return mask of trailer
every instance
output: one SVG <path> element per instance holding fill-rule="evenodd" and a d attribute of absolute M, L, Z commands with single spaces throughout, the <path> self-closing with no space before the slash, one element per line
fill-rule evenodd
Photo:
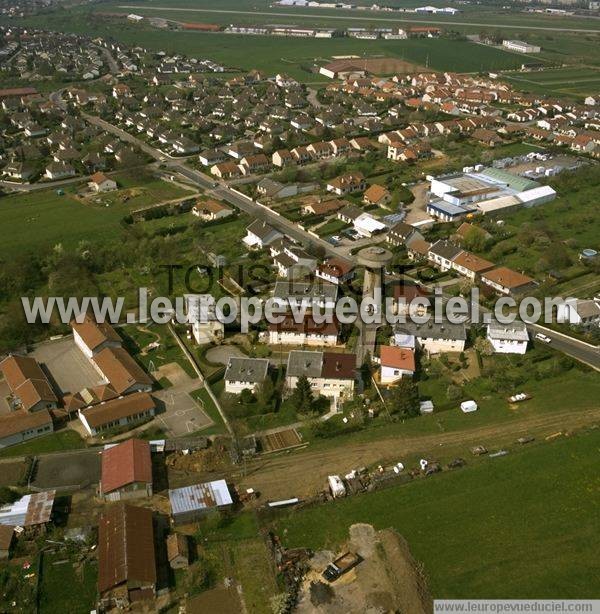
<path fill-rule="evenodd" d="M 333 582 L 353 568 L 361 561 L 360 556 L 354 553 L 346 552 L 329 564 L 322 574 L 323 578 L 330 582 Z"/>
<path fill-rule="evenodd" d="M 340 476 L 336 475 L 329 475 L 328 478 L 328 482 L 329 488 L 331 493 L 334 498 L 342 497 L 346 495 L 346 488 Z"/>

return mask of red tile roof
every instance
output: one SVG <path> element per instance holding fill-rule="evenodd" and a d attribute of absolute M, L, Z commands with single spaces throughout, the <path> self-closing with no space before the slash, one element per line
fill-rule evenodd
<path fill-rule="evenodd" d="M 152 468 L 149 442 L 137 439 L 131 439 L 105 450 L 101 454 L 102 463 L 101 484 L 102 493 L 105 494 L 133 483 L 152 483 Z"/>
<path fill-rule="evenodd" d="M 411 371 L 415 372 L 415 358 L 413 350 L 409 349 L 392 346 L 381 346 L 380 353 L 381 365 L 384 366 Z"/>

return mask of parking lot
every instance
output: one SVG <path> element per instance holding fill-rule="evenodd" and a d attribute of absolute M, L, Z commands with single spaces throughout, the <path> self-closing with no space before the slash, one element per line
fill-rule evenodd
<path fill-rule="evenodd" d="M 99 482 L 101 465 L 99 449 L 84 450 L 45 455 L 38 458 L 38 463 L 32 483 L 32 487 L 43 489 L 67 489 L 74 487 L 78 489 L 86 488 Z"/>
<path fill-rule="evenodd" d="M 102 383 L 102 379 L 86 357 L 74 343 L 73 338 L 70 336 L 59 340 L 43 343 L 36 347 L 31 354 L 44 368 L 51 381 L 62 394 L 75 393 L 87 387 L 92 387 Z"/>

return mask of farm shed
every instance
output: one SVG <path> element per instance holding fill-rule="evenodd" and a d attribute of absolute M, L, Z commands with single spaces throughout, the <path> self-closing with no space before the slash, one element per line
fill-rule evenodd
<path fill-rule="evenodd" d="M 171 506 L 173 522 L 176 524 L 184 524 L 194 522 L 210 511 L 217 509 L 229 508 L 233 503 L 229 489 L 225 480 L 218 480 L 201 484 L 197 484 L 177 489 L 169 490 L 169 498 Z"/>

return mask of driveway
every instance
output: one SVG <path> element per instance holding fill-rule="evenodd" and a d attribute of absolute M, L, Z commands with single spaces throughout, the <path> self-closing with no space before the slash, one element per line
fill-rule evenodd
<path fill-rule="evenodd" d="M 247 357 L 238 347 L 231 345 L 221 345 L 210 349 L 206 353 L 206 357 L 209 362 L 217 364 L 227 365 L 229 361 L 229 358 L 236 357 Z"/>

